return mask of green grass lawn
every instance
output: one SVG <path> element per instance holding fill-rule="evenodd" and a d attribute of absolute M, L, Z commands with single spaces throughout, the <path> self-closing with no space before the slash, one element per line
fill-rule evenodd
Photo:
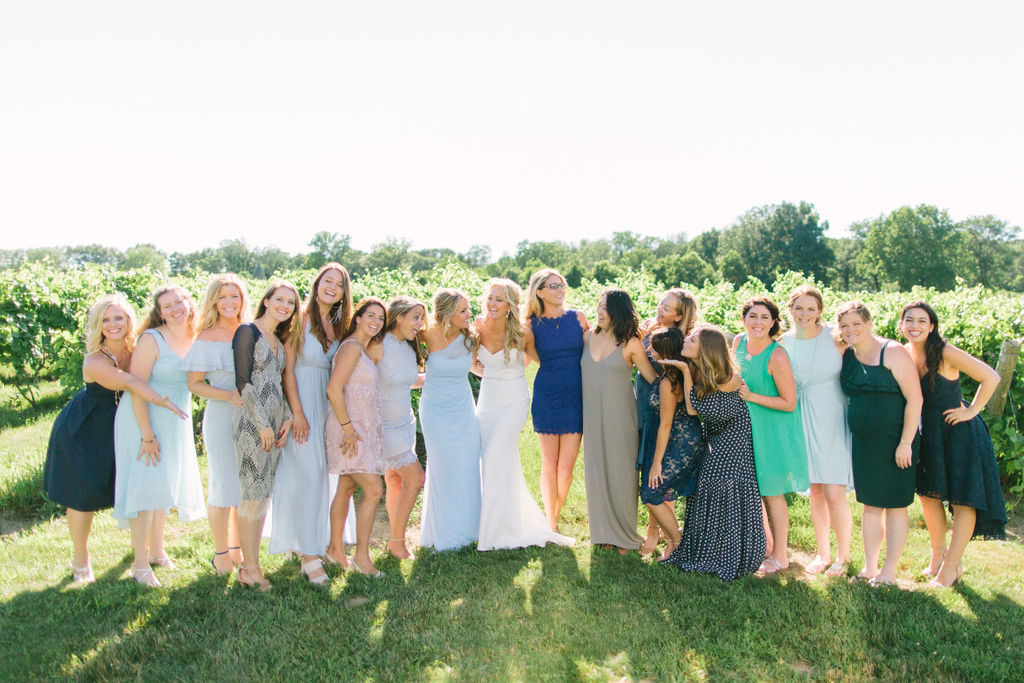
<path fill-rule="evenodd" d="M 130 579 L 131 554 L 127 532 L 118 530 L 109 512 L 98 514 L 91 544 L 97 584 L 81 587 L 69 582 L 71 546 L 63 514 L 40 497 L 41 466 L 54 410 L 44 407 L 37 415 L 11 422 L 0 431 L 0 499 L 4 532 L 0 550 L 0 678 L 173 679 L 311 678 L 374 679 L 696 679 L 705 677 L 751 679 L 1020 679 L 1024 668 L 1024 551 L 1019 536 L 1007 542 L 974 542 L 968 547 L 964 583 L 949 591 L 930 589 L 916 575 L 927 561 L 928 547 L 919 506 L 911 508 L 912 534 L 901 565 L 902 588 L 878 588 L 793 571 L 767 578 L 747 577 L 727 584 L 711 576 L 687 574 L 645 558 L 594 549 L 588 544 L 581 458 L 561 530 L 579 539 L 578 546 L 479 553 L 472 549 L 443 553 L 420 551 L 416 562 L 398 562 L 381 551 L 384 538 L 374 538 L 374 558 L 385 577 L 376 580 L 333 570 L 328 591 L 306 584 L 296 562 L 264 554 L 264 566 L 275 588 L 267 595 L 245 590 L 233 579 L 214 576 L 207 561 L 213 549 L 205 522 L 170 523 L 167 549 L 179 567 L 156 571 L 165 588 L 148 590 Z M 791 546 L 793 557 L 805 562 L 814 544 L 805 497 L 794 497 Z M 520 442 L 528 482 L 536 495 L 539 457 L 535 435 L 526 430 Z M 862 561 L 857 523 L 853 562 Z"/>

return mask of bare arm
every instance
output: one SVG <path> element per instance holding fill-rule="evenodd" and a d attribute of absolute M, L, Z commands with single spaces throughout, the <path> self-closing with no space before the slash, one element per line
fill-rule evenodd
<path fill-rule="evenodd" d="M 285 349 L 285 368 L 282 374 L 282 387 L 287 401 L 291 409 L 293 417 L 292 434 L 294 441 L 299 445 L 305 444 L 308 439 L 309 431 L 309 423 L 304 414 L 300 396 L 298 391 L 297 380 L 295 373 L 295 366 L 298 356 L 291 344 L 286 344 Z"/>
<path fill-rule="evenodd" d="M 359 360 L 360 354 L 359 344 L 347 344 L 340 347 L 328 384 L 326 393 L 334 415 L 341 426 L 344 433 L 343 450 L 348 451 L 353 450 L 360 437 L 352 425 L 344 400 L 343 390 Z M 354 439 L 350 438 L 354 435 Z"/>
<path fill-rule="evenodd" d="M 524 326 L 524 339 L 523 337 L 525 358 L 524 361 L 524 366 L 529 365 L 530 362 L 535 362 L 540 363 L 535 344 L 535 341 L 529 321 L 528 320 Z"/>
<path fill-rule="evenodd" d="M 788 355 L 781 347 L 774 350 L 768 364 L 768 370 L 774 382 L 779 396 L 773 397 L 751 392 L 745 383 L 741 387 L 740 392 L 741 398 L 751 403 L 782 412 L 794 412 L 797 402 L 797 390 L 791 364 Z"/>
<path fill-rule="evenodd" d="M 577 311 L 577 319 L 582 329 L 586 331 L 590 329 L 589 323 L 585 315 L 582 311 Z"/>
<path fill-rule="evenodd" d="M 980 383 L 970 407 L 960 406 L 944 411 L 944 419 L 951 424 L 967 421 L 980 414 L 998 387 L 1001 379 L 998 373 L 992 368 L 980 360 L 960 349 L 947 343 L 943 350 L 943 362 L 953 367 Z"/>
<path fill-rule="evenodd" d="M 145 457 L 146 466 L 158 464 L 160 457 L 160 447 L 151 425 L 148 407 L 146 401 L 131 393 L 133 413 L 140 429 L 142 440 L 137 460 Z M 156 342 L 150 334 L 142 334 L 139 339 L 130 364 L 131 374 L 135 375 L 140 381 L 148 383 L 154 365 L 159 356 L 159 349 Z"/>
<path fill-rule="evenodd" d="M 657 374 L 649 360 L 642 344 L 639 339 L 633 338 L 627 344 L 628 362 L 636 367 L 638 371 L 648 383 L 653 383 L 657 378 Z"/>
<path fill-rule="evenodd" d="M 187 374 L 187 385 L 191 393 L 204 398 L 223 401 L 239 407 L 242 402 L 237 390 L 227 390 L 214 387 L 205 381 L 207 373 L 200 371 L 189 371 Z"/>
<path fill-rule="evenodd" d="M 662 473 L 662 462 L 671 432 L 674 420 L 675 412 L 679 400 L 669 380 L 663 378 L 658 387 L 660 401 L 659 424 L 657 433 L 655 449 L 649 476 L 649 484 L 651 488 L 655 488 L 663 482 Z"/>
<path fill-rule="evenodd" d="M 886 347 L 885 366 L 890 369 L 906 401 L 903 426 L 900 442 L 895 453 L 896 466 L 904 469 L 912 465 L 912 443 L 919 426 L 923 400 L 921 392 L 919 376 L 915 364 L 903 347 L 896 344 L 891 344 Z"/>
<path fill-rule="evenodd" d="M 108 357 L 101 353 L 92 353 L 87 356 L 83 363 L 83 378 L 88 382 L 95 382 L 113 391 L 129 391 L 134 396 L 158 406 L 168 409 L 182 419 L 188 417 L 184 410 L 170 401 L 169 397 L 160 395 L 145 382 L 129 372 L 125 372 L 114 366 Z"/>
<path fill-rule="evenodd" d="M 682 367 L 684 382 L 683 391 L 686 408 L 689 415 L 696 415 L 698 414 L 691 402 L 691 391 L 693 384 L 692 374 L 688 365 L 683 362 Z"/>

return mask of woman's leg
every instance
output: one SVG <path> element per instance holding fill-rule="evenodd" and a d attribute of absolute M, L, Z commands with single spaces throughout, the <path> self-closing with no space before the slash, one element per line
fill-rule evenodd
<path fill-rule="evenodd" d="M 369 550 L 369 543 L 377 506 L 383 494 L 383 489 L 380 475 L 360 473 L 351 475 L 351 479 L 362 489 L 362 498 L 356 512 L 357 518 L 357 541 L 356 548 L 352 561 L 358 571 L 365 574 L 375 574 L 377 570 L 370 557 Z"/>
<path fill-rule="evenodd" d="M 168 510 L 166 509 L 152 511 L 152 518 L 149 536 L 149 556 L 154 559 L 160 559 L 168 557 L 164 546 L 164 535 Z"/>
<path fill-rule="evenodd" d="M 860 578 L 870 579 L 875 577 L 879 572 L 878 563 L 885 528 L 884 509 L 864 504 L 862 516 L 862 530 L 865 560 L 865 567 L 856 575 Z"/>
<path fill-rule="evenodd" d="M 831 526 L 835 533 L 837 541 L 837 550 L 836 557 L 837 561 L 844 564 L 850 562 L 850 553 L 852 530 L 852 515 L 846 493 L 846 485 L 838 484 L 825 484 L 823 488 L 824 497 L 827 505 Z"/>
<path fill-rule="evenodd" d="M 213 564 L 215 569 L 218 573 L 227 573 L 233 569 L 233 564 L 229 555 L 229 527 L 231 520 L 231 508 L 208 505 L 207 508 L 209 521 L 214 548 Z"/>
<path fill-rule="evenodd" d="M 245 564 L 239 567 L 239 580 L 246 584 L 255 584 L 258 588 L 269 584 L 263 575 L 260 564 L 259 551 L 266 510 L 267 500 L 251 501 L 244 499 L 238 509 L 238 530 L 241 549 Z"/>
<path fill-rule="evenodd" d="M 356 488 L 356 483 L 351 475 L 339 475 L 337 485 L 337 491 L 331 504 L 329 513 L 330 525 L 330 540 L 326 553 L 333 560 L 345 567 L 349 565 L 344 549 L 343 534 L 349 506 L 349 502 Z"/>
<path fill-rule="evenodd" d="M 86 568 L 90 566 L 90 556 L 88 546 L 88 540 L 95 512 L 89 511 L 81 511 L 68 508 L 67 513 L 68 525 L 73 544 L 73 552 L 72 567 L 77 568 Z"/>
<path fill-rule="evenodd" d="M 885 508 L 884 512 L 885 520 L 885 534 L 886 556 L 884 565 L 875 578 L 876 582 L 887 583 L 895 583 L 897 567 L 909 534 L 909 520 L 907 508 Z"/>
<path fill-rule="evenodd" d="M 660 559 L 667 559 L 678 546 L 681 540 L 681 533 L 679 527 L 678 520 L 675 515 L 674 506 L 671 501 L 667 501 L 668 507 L 666 507 L 666 502 L 656 505 L 648 505 L 649 512 L 668 540 L 665 550 Z"/>
<path fill-rule="evenodd" d="M 400 559 L 407 559 L 412 557 L 406 546 L 405 540 L 408 523 L 411 513 L 424 482 L 424 471 L 417 461 L 396 470 L 386 470 L 387 498 L 386 502 L 391 536 L 387 544 L 388 552 Z"/>
<path fill-rule="evenodd" d="M 768 519 L 770 524 L 773 541 L 772 555 L 782 569 L 789 567 L 788 552 L 788 525 L 789 521 L 788 506 L 784 495 L 766 496 L 764 501 Z"/>
<path fill-rule="evenodd" d="M 950 586 L 957 580 L 962 572 L 962 557 L 968 543 L 973 536 L 977 514 L 976 510 L 968 506 L 953 504 L 954 513 L 953 526 L 949 544 L 944 557 L 940 571 L 936 574 L 935 581 L 945 586 Z"/>
<path fill-rule="evenodd" d="M 919 496 L 919 498 L 929 537 L 931 553 L 929 564 L 923 573 L 929 576 L 937 575 L 943 562 L 943 558 L 946 552 L 946 515 L 942 500 L 937 498 L 925 496 Z"/>
<path fill-rule="evenodd" d="M 558 443 L 558 458 L 556 471 L 557 475 L 557 496 L 553 530 L 557 530 L 557 523 L 573 482 L 574 468 L 579 455 L 582 434 L 561 434 Z"/>
<path fill-rule="evenodd" d="M 809 501 L 810 514 L 816 541 L 816 562 L 822 570 L 831 562 L 830 532 L 830 509 L 826 497 L 824 484 L 816 483 L 811 483 Z"/>

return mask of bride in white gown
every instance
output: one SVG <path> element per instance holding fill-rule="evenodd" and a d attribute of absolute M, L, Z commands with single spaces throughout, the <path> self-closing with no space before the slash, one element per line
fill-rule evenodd
<path fill-rule="evenodd" d="M 482 449 L 482 506 L 477 549 L 482 551 L 550 544 L 573 545 L 574 539 L 551 531 L 544 515 L 526 487 L 519 458 L 518 441 L 528 415 L 530 397 L 524 373 L 530 332 L 521 323 L 519 305 L 522 293 L 514 281 L 503 279 L 492 279 L 487 284 L 482 314 L 474 323 L 480 342 L 474 372 L 482 375 L 477 407 Z"/>

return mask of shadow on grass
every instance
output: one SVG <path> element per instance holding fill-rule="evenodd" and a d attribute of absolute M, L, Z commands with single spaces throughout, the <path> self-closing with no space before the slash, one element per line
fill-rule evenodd
<path fill-rule="evenodd" d="M 380 559 L 381 579 L 333 570 L 330 589 L 312 587 L 300 576 L 297 563 L 286 562 L 267 576 L 275 585 L 268 594 L 244 589 L 234 580 L 202 573 L 179 587 L 149 591 L 126 578 L 130 554 L 89 587 L 60 586 L 15 595 L 0 605 L 0 650 L 5 653 L 5 671 L 15 677 L 144 678 L 340 678 L 421 679 L 435 677 L 482 679 L 696 678 L 705 676 L 751 678 L 1014 678 L 1024 665 L 1024 607 L 1009 594 L 982 594 L 967 586 L 953 591 L 877 589 L 839 579 L 802 581 L 791 574 L 766 578 L 745 577 L 727 584 L 712 576 L 688 574 L 631 555 L 550 547 L 480 553 L 470 549 L 441 553 L 422 550 L 406 579 L 394 558 Z M 195 570 L 186 559 L 177 570 L 158 574 L 172 580 Z"/>

